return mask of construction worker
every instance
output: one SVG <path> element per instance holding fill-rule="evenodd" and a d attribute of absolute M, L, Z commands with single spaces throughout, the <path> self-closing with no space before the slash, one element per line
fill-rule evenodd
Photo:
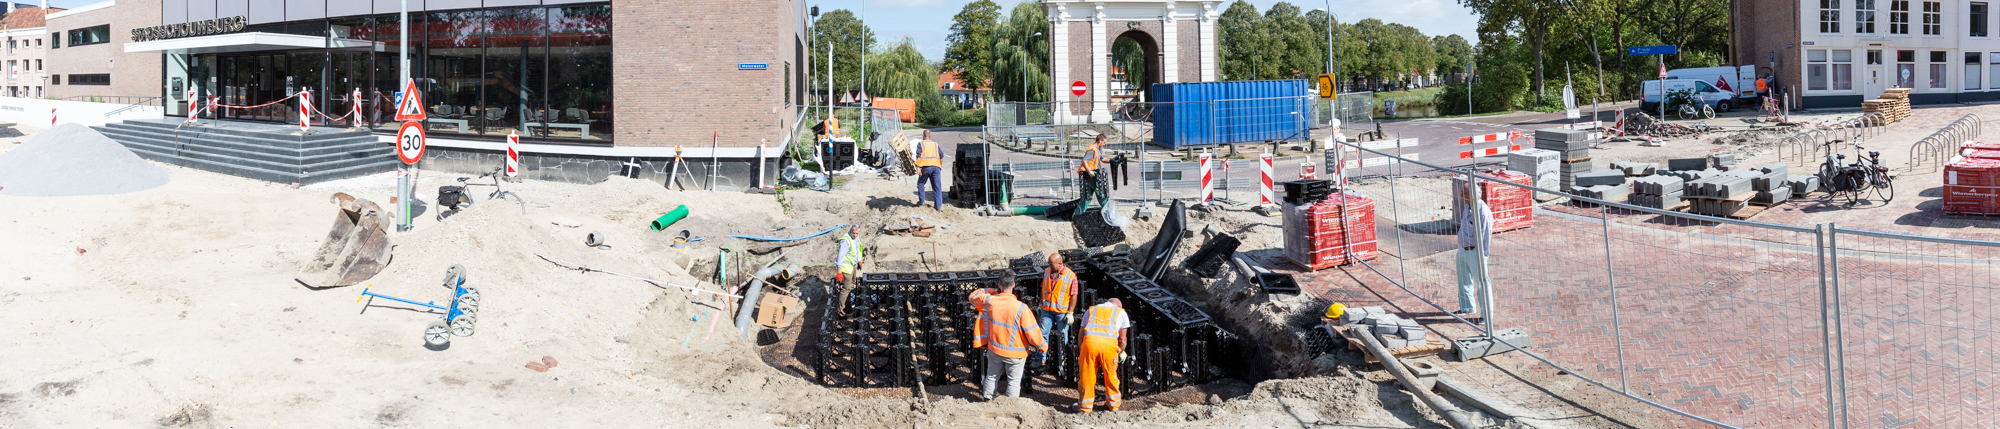
<path fill-rule="evenodd" d="M 1121 404 L 1120 381 L 1117 377 L 1119 362 L 1125 359 L 1122 351 L 1128 344 L 1128 331 L 1132 324 L 1119 299 L 1113 298 L 1106 302 L 1089 308 L 1084 314 L 1082 329 L 1081 350 L 1079 354 L 1080 376 L 1078 387 L 1080 393 L 1079 412 L 1090 413 L 1099 404 L 1095 401 L 1096 377 L 1103 376 L 1107 410 L 1118 411 Z"/>
<path fill-rule="evenodd" d="M 863 266 L 864 246 L 856 237 L 859 232 L 859 227 L 851 226 L 841 232 L 837 246 L 839 252 L 836 257 L 837 272 L 836 279 L 842 286 L 839 303 L 845 303 L 850 292 L 855 289 Z M 839 313 L 844 315 L 845 305 L 840 305 L 835 308 Z"/>
<path fill-rule="evenodd" d="M 1050 268 L 1045 272 L 1041 285 L 1041 303 L 1037 313 L 1040 326 L 1049 327 L 1044 332 L 1044 342 L 1049 344 L 1068 345 L 1068 333 L 1073 321 L 1073 307 L 1078 294 L 1077 279 L 1073 271 L 1067 267 L 1060 253 L 1052 253 L 1049 257 Z M 1046 364 L 1046 356 L 1038 353 L 1035 357 L 1038 366 Z"/>
<path fill-rule="evenodd" d="M 981 393 L 982 399 L 991 400 L 996 395 L 999 380 L 1004 373 L 1007 380 L 1007 387 L 1004 393 L 1010 397 L 1018 397 L 1029 352 L 1044 353 L 1048 350 L 1040 327 L 1029 313 L 1029 309 L 1012 294 L 1015 286 L 1012 282 L 999 283 L 999 291 L 986 297 L 983 313 L 974 325 L 974 347 L 983 348 L 986 361 Z"/>
<path fill-rule="evenodd" d="M 914 150 L 914 165 L 920 168 L 920 176 L 917 182 L 919 200 L 917 206 L 921 206 L 922 200 L 927 198 L 932 200 L 935 210 L 941 211 L 943 192 L 941 186 L 941 170 L 943 157 L 939 144 L 931 140 L 931 130 L 923 130 L 922 139 L 916 143 Z M 924 186 L 928 180 L 932 194 L 925 194 Z"/>
<path fill-rule="evenodd" d="M 1093 201 L 1097 202 L 1098 208 L 1104 206 L 1109 197 L 1104 187 L 1102 169 L 1108 160 L 1103 157 L 1102 151 L 1107 139 L 1105 135 L 1100 134 L 1084 152 L 1079 168 L 1076 172 L 1080 182 L 1080 200 L 1074 210 L 1074 214 L 1080 215 L 1089 209 Z"/>
<path fill-rule="evenodd" d="M 1463 183 L 1456 206 L 1460 213 L 1457 234 L 1460 249 L 1456 256 L 1456 277 L 1459 288 L 1460 307 L 1453 315 L 1466 316 L 1477 310 L 1481 319 L 1491 320 L 1493 308 L 1490 280 L 1485 266 L 1491 238 L 1491 226 L 1494 221 L 1491 209 L 1479 195 L 1480 187 L 1476 177 Z"/>

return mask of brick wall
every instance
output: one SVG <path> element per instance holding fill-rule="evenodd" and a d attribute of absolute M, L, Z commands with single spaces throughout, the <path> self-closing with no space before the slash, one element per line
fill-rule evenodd
<path fill-rule="evenodd" d="M 796 0 L 613 0 L 614 107 L 618 122 L 613 142 L 618 146 L 707 146 L 713 134 L 719 132 L 719 147 L 755 147 L 761 139 L 782 140 L 792 123 L 795 110 L 785 98 L 786 64 L 795 61 L 797 50 Z M 738 63 L 769 63 L 769 69 L 760 71 L 738 70 Z M 802 65 L 791 64 L 795 73 Z"/>
<path fill-rule="evenodd" d="M 1086 82 L 1092 82 L 1093 65 L 1091 56 L 1092 24 L 1087 21 L 1068 21 L 1070 40 L 1065 58 L 1070 62 L 1068 75 L 1055 78 L 1056 99 L 1072 103 L 1070 109 L 1072 114 L 1087 115 L 1091 113 L 1090 98 L 1091 94 L 1087 93 L 1081 97 L 1075 96 L 1069 89 L 1071 83 L 1080 80 Z"/>
<path fill-rule="evenodd" d="M 1777 66 L 1770 69 L 1781 79 L 1780 86 L 1800 90 L 1797 76 L 1802 76 L 1799 44 L 1801 39 L 1800 0 L 1739 0 L 1733 3 L 1735 18 L 1732 22 L 1734 49 L 1732 60 L 1739 65 L 1755 65 L 1761 76 L 1771 64 L 1775 52 Z M 1887 25 L 1887 2 L 1881 2 L 1882 12 L 1877 17 L 1878 25 Z M 1848 20 L 1842 23 L 1852 25 Z M 1850 15 L 1842 19 L 1851 19 Z M 1886 32 L 1886 26 L 1881 31 Z"/>
<path fill-rule="evenodd" d="M 48 85 L 48 96 L 59 98 L 88 95 L 107 96 L 161 96 L 163 57 L 159 52 L 125 53 L 123 45 L 130 42 L 130 29 L 159 25 L 161 7 L 160 0 L 120 0 L 115 6 L 47 19 L 47 27 L 51 34 L 62 33 L 63 48 L 48 50 L 45 67 L 51 76 L 64 75 L 63 85 Z M 71 47 L 66 31 L 110 23 L 110 43 Z M 111 73 L 111 85 L 70 85 L 67 74 Z"/>
<path fill-rule="evenodd" d="M 1183 82 L 1201 82 L 1201 70 L 1200 66 L 1201 56 L 1200 19 L 1181 19 L 1176 21 L 1177 53 L 1179 60 L 1179 80 Z"/>

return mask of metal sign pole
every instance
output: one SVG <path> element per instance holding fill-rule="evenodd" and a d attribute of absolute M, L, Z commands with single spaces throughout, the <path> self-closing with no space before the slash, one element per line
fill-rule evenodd
<path fill-rule="evenodd" d="M 413 184 L 411 178 L 413 171 L 410 164 L 406 164 L 398 168 L 397 181 L 397 193 L 398 231 L 408 231 L 411 227 L 411 202 L 413 195 Z M 400 60 L 399 72 L 400 76 L 400 82 L 410 82 L 411 76 L 408 52 L 408 0 L 402 0 L 399 18 L 400 28 L 399 47 L 398 52 Z"/>

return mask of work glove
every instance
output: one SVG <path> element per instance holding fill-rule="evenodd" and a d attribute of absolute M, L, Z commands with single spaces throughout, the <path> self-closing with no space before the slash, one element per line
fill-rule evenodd
<path fill-rule="evenodd" d="M 844 282 L 844 273 L 837 273 L 835 278 L 836 282 Z"/>
<path fill-rule="evenodd" d="M 1118 357 L 1119 362 L 1130 362 L 1130 358 L 1127 354 L 1121 351 Z"/>
<path fill-rule="evenodd" d="M 1064 314 L 1065 325 L 1073 325 L 1074 322 L 1074 318 L 1073 314 Z"/>

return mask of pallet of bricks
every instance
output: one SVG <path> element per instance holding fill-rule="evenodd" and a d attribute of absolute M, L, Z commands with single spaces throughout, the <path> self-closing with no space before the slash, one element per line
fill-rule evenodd
<path fill-rule="evenodd" d="M 1285 202 L 1282 207 L 1282 229 L 1285 253 L 1288 260 L 1310 270 L 1318 270 L 1378 258 L 1374 201 L 1366 196 L 1349 191 L 1328 193 L 1324 199 L 1316 201 Z"/>
<path fill-rule="evenodd" d="M 1895 123 L 1907 118 L 1910 112 L 1910 105 L 1908 97 L 1909 88 L 1892 88 L 1884 91 L 1877 99 L 1863 101 L 1862 106 L 1864 114 L 1871 113 L 1882 113 L 1886 123 Z"/>
<path fill-rule="evenodd" d="M 1533 210 L 1535 205 L 1534 192 L 1530 189 L 1482 180 L 1480 193 L 1495 219 L 1490 231 L 1495 233 L 1530 227 L 1534 224 Z M 1493 178 L 1525 186 L 1531 186 L 1532 176 L 1515 171 L 1499 171 L 1488 175 Z M 1453 177 L 1453 201 L 1458 201 L 1462 196 L 1464 185 L 1464 178 Z M 1455 226 L 1462 214 L 1453 209 L 1453 221 Z"/>

